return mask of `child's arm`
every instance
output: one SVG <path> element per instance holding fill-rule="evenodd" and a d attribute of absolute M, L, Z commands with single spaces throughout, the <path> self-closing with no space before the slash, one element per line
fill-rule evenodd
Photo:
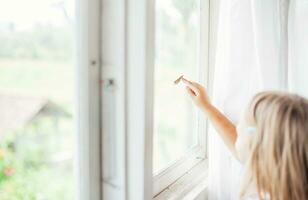
<path fill-rule="evenodd" d="M 191 97 L 194 103 L 203 111 L 215 128 L 222 138 L 224 142 L 236 158 L 235 144 L 237 136 L 236 128 L 235 125 L 216 108 L 211 104 L 206 94 L 204 87 L 197 83 L 189 81 L 183 78 L 182 77 L 183 82 L 188 86 L 186 88 L 188 93 Z"/>

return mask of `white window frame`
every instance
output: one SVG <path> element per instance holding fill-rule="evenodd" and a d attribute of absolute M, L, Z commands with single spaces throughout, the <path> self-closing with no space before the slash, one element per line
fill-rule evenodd
<path fill-rule="evenodd" d="M 103 171 L 102 175 L 103 199 L 132 200 L 143 200 L 152 198 L 152 143 L 153 101 L 152 96 L 153 92 L 154 34 L 153 28 L 154 20 L 154 0 L 102 0 L 102 28 L 102 39 L 100 44 L 102 45 L 102 61 L 101 80 L 103 84 L 102 91 L 102 152 Z M 113 83 L 112 93 L 108 92 L 107 87 L 111 79 Z M 112 115 L 105 109 L 110 109 L 112 105 L 116 115 Z M 106 118 L 111 118 L 110 121 L 115 123 L 111 126 L 106 122 Z"/>
<path fill-rule="evenodd" d="M 205 162 L 207 158 L 207 123 L 200 112 L 198 112 L 197 116 L 198 124 L 197 122 L 198 143 L 195 147 L 188 152 L 179 159 L 166 168 L 153 175 L 153 194 L 155 198 L 182 176 L 190 171 L 196 165 L 201 162 Z M 200 21 L 199 41 L 198 70 L 197 70 L 199 76 L 197 81 L 206 86 L 207 91 L 210 92 L 211 83 L 209 77 L 210 72 L 209 65 L 209 38 L 209 14 L 210 16 L 209 7 L 209 0 L 199 0 L 200 6 Z"/>
<path fill-rule="evenodd" d="M 199 130 L 203 130 L 199 137 L 199 145 L 188 154 L 158 175 L 153 178 L 152 164 L 153 148 L 153 132 L 154 58 L 155 0 L 79 0 L 77 12 L 79 24 L 78 47 L 79 81 L 83 82 L 79 88 L 79 144 L 79 182 L 79 200 L 89 199 L 94 200 L 102 199 L 133 200 L 151 199 L 199 163 L 203 163 L 206 159 L 206 122 L 198 116 Z M 205 70 L 200 70 L 200 82 L 210 87 L 208 64 L 208 36 L 209 0 L 200 0 L 201 15 L 200 20 L 201 27 L 200 48 L 200 65 Z M 114 101 L 105 99 L 111 82 Z M 111 115 L 106 112 L 112 105 L 116 115 Z M 106 118 L 112 118 L 113 126 L 106 125 Z"/>
<path fill-rule="evenodd" d="M 77 154 L 76 165 L 77 199 L 82 200 L 101 200 L 102 195 L 101 186 L 101 158 L 100 160 L 101 149 L 100 136 L 101 138 L 100 105 L 100 65 L 101 47 L 99 43 L 101 36 L 100 26 L 101 0 L 76 0 L 76 38 L 76 52 L 75 52 L 77 71 L 77 109 L 77 133 L 76 150 Z"/>

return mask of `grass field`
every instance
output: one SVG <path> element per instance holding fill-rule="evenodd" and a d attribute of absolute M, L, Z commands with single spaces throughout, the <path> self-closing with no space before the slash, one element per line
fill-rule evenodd
<path fill-rule="evenodd" d="M 45 97 L 53 101 L 64 103 L 72 103 L 74 95 L 74 83 L 75 71 L 73 67 L 72 62 L 58 62 L 45 60 L 16 60 L 0 59 L 0 91 L 5 92 L 21 94 L 35 96 Z"/>

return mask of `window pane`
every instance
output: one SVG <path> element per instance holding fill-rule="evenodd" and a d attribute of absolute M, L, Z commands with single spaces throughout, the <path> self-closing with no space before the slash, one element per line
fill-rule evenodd
<path fill-rule="evenodd" d="M 197 79 L 198 59 L 198 39 L 199 32 L 198 28 L 199 16 L 199 4 L 198 0 L 156 0 L 156 45 L 155 76 L 155 106 L 154 148 L 154 173 L 166 167 L 171 163 L 179 158 L 195 145 L 197 144 L 196 117 L 195 111 L 191 101 L 187 95 L 184 87 L 178 85 L 174 85 L 173 81 L 181 75 L 195 80 Z"/>
<path fill-rule="evenodd" d="M 74 96 L 73 40 L 73 0 L 29 0 L 25 1 L 15 0 L 0 0 L 0 107 L 0 199 L 54 199 L 73 200 L 74 196 L 73 156 L 74 152 L 74 114 L 73 110 Z"/>

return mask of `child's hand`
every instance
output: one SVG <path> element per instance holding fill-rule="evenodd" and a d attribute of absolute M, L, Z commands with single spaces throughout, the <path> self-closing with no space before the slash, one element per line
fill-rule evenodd
<path fill-rule="evenodd" d="M 196 106 L 200 107 L 201 108 L 206 109 L 209 105 L 210 107 L 210 102 L 208 98 L 204 87 L 201 85 L 195 82 L 192 82 L 184 78 L 182 78 L 182 80 L 186 85 L 186 89 L 188 93 L 192 99 Z"/>

